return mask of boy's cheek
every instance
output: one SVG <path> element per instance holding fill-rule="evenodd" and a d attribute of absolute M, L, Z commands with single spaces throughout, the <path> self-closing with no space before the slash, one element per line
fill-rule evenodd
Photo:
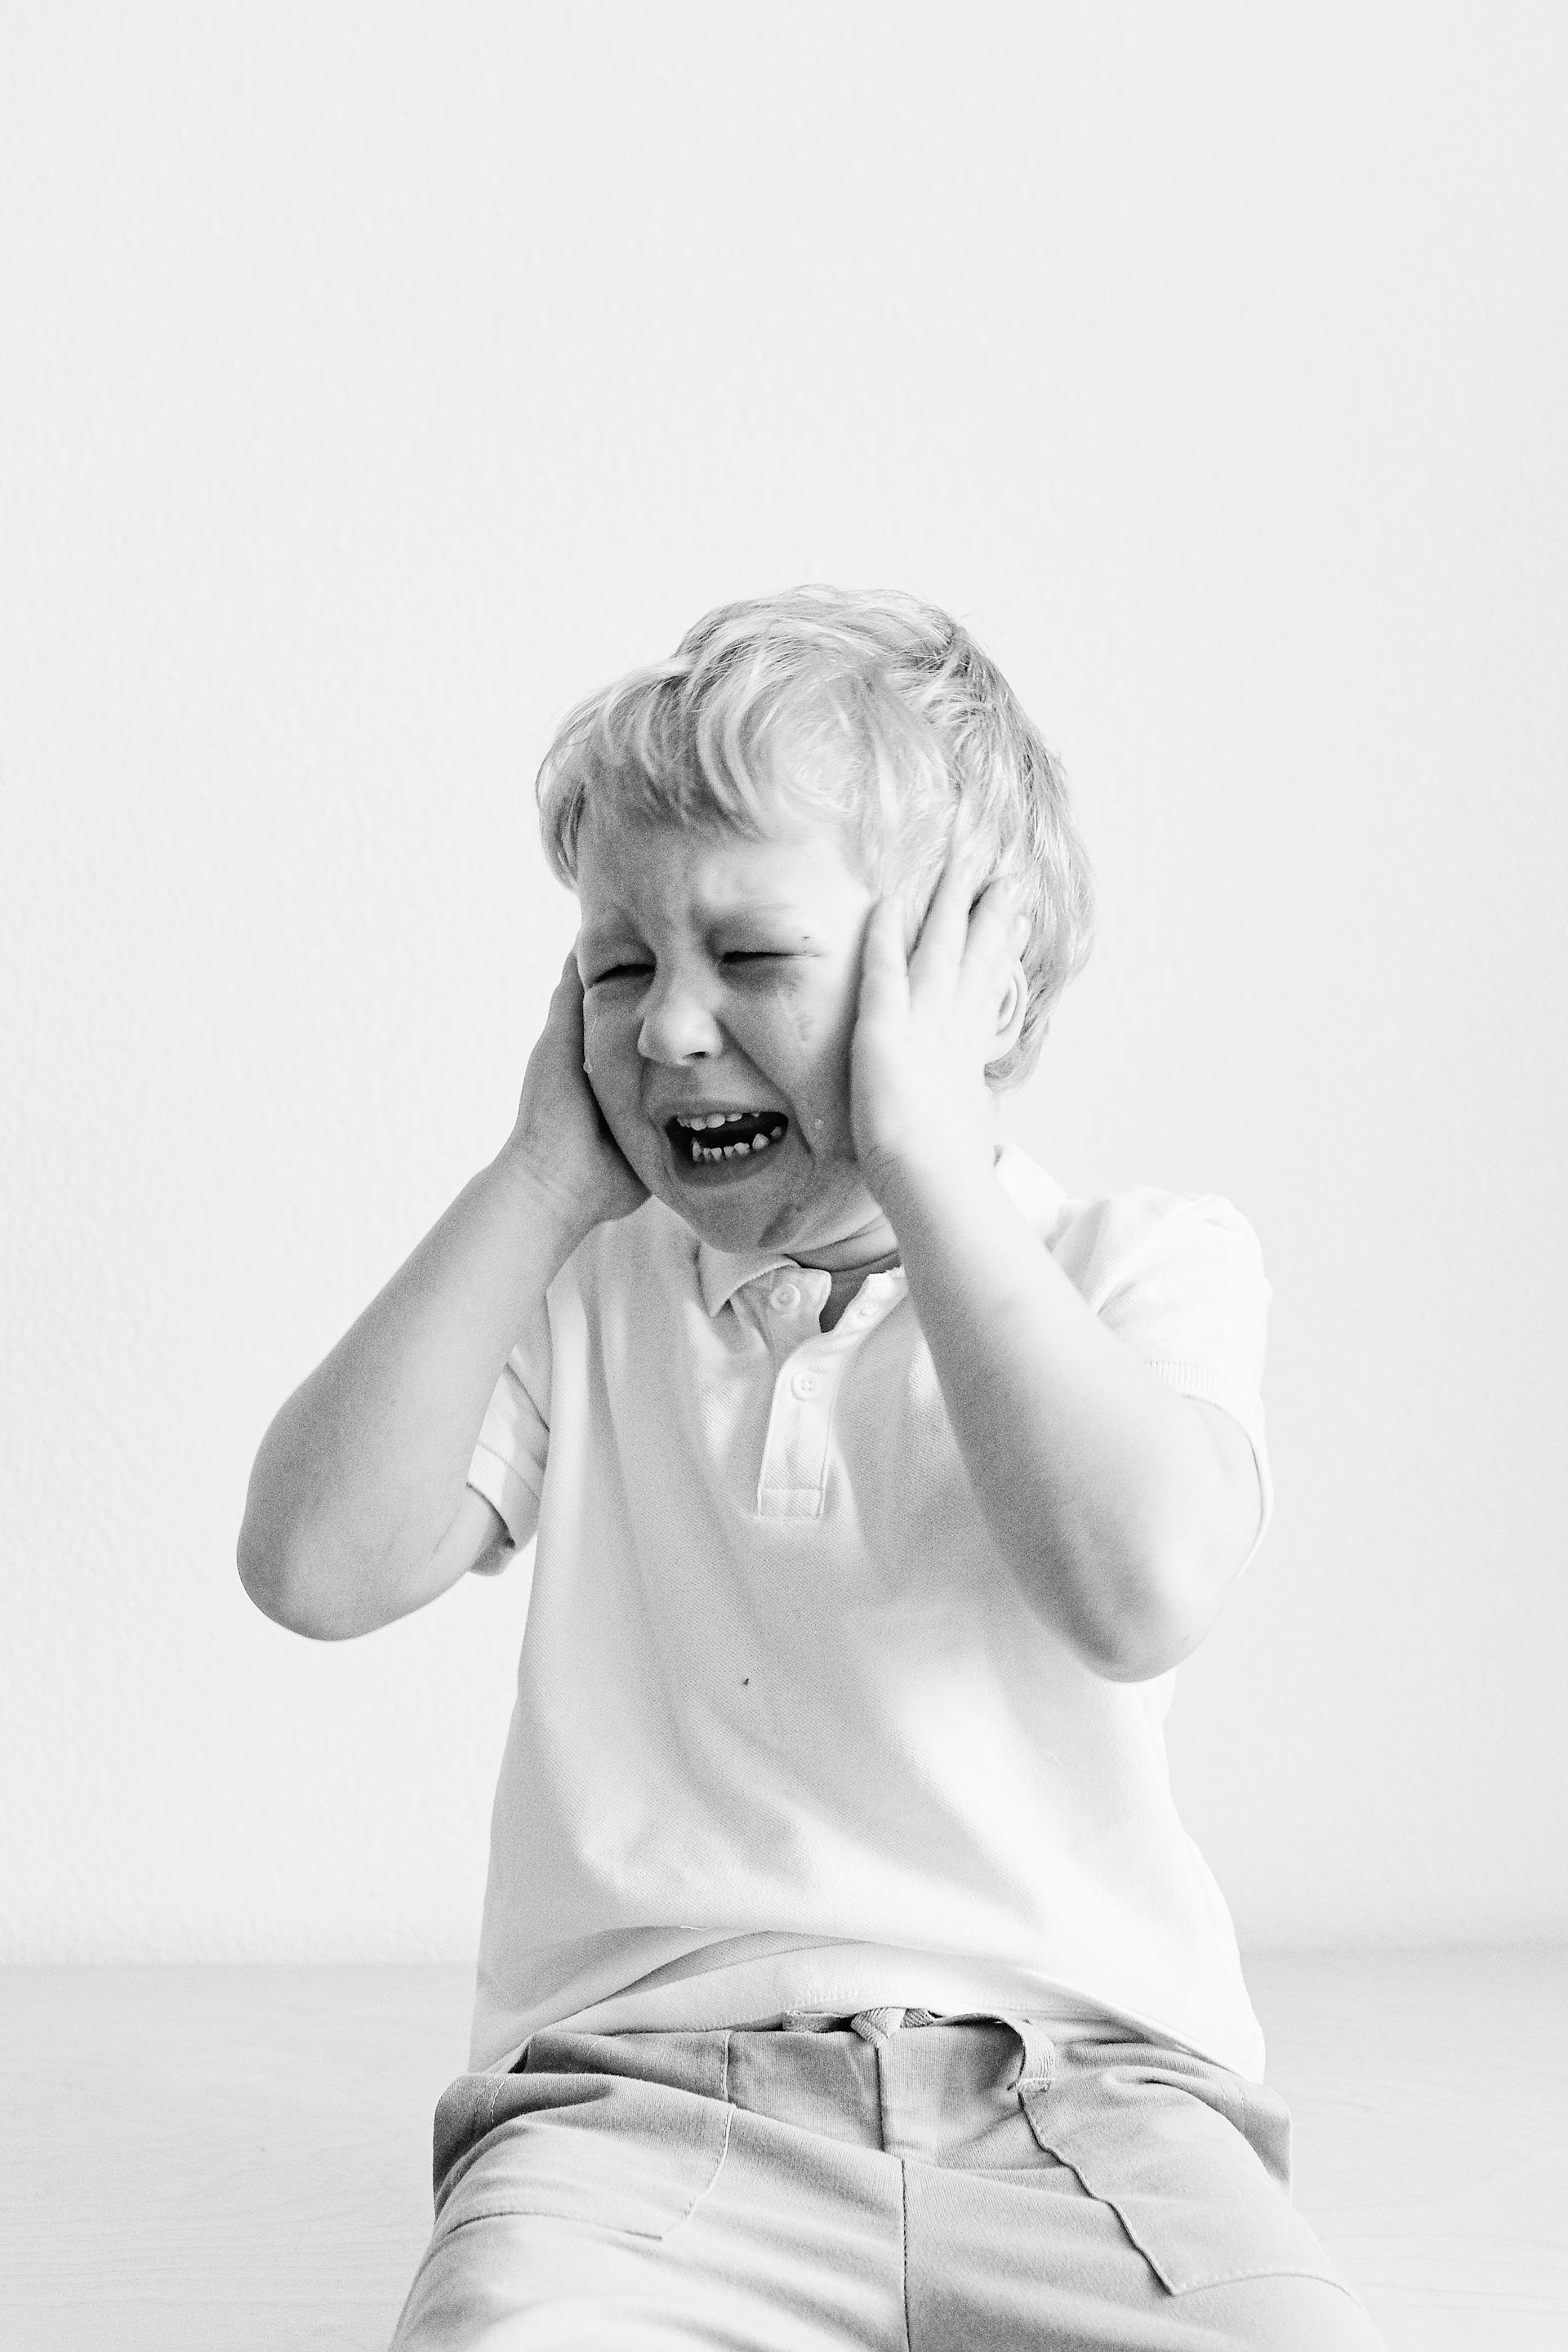
<path fill-rule="evenodd" d="M 813 999 L 801 994 L 788 1007 L 795 1058 L 805 1083 L 799 1087 L 802 1115 L 810 1130 L 814 1148 L 823 1148 L 838 1139 L 847 1148 L 851 1129 L 851 1053 L 858 1003 L 856 975 L 847 969 L 831 992 Z"/>
<path fill-rule="evenodd" d="M 803 1139 L 818 1166 L 826 1171 L 837 1163 L 854 1164 L 856 1154 L 847 1087 L 809 1100 L 799 1108 L 798 1115 L 803 1130 Z"/>
<path fill-rule="evenodd" d="M 636 1076 L 628 1082 L 623 1048 L 618 1045 L 611 1023 L 595 1024 L 584 1018 L 584 1061 L 590 1087 L 606 1125 L 623 1155 L 644 1179 L 657 1156 L 657 1141 L 642 1111 Z"/>
<path fill-rule="evenodd" d="M 611 1086 L 600 1092 L 601 1108 L 613 1136 L 623 1154 L 645 1179 L 648 1170 L 659 1160 L 658 1139 L 635 1100 L 628 1100 L 624 1089 Z"/>

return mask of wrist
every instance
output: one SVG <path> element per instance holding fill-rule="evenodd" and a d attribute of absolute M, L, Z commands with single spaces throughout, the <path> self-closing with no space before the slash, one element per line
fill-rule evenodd
<path fill-rule="evenodd" d="M 565 1187 L 531 1146 L 514 1131 L 486 1171 L 509 1197 L 515 1214 L 524 1221 L 551 1257 L 562 1265 L 599 1220 L 581 1188 Z"/>
<path fill-rule="evenodd" d="M 910 1223 L 941 1223 L 982 1213 L 996 1194 L 995 1148 L 989 1137 L 879 1154 L 861 1165 L 866 1185 L 899 1233 Z"/>

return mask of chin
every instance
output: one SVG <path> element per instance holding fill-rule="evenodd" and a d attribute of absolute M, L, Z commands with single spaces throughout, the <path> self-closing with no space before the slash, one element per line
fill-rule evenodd
<path fill-rule="evenodd" d="M 706 1200 L 664 1191 L 660 1195 L 693 1234 L 714 1249 L 731 1255 L 775 1249 L 789 1252 L 815 1230 L 816 1221 L 804 1214 L 798 1204 L 715 1196 Z"/>
<path fill-rule="evenodd" d="M 760 1207 L 737 1203 L 705 1203 L 677 1200 L 669 1203 L 692 1233 L 713 1248 L 732 1255 L 773 1248 L 787 1249 L 797 1221 L 787 1213 L 768 1216 Z"/>

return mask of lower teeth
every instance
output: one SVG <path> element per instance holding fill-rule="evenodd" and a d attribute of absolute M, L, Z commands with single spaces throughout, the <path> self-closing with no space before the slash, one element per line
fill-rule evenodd
<path fill-rule="evenodd" d="M 782 1139 L 784 1129 L 781 1126 L 770 1134 L 759 1135 L 750 1141 L 741 1140 L 727 1146 L 705 1147 L 693 1137 L 690 1140 L 690 1154 L 693 1164 L 715 1164 L 735 1157 L 759 1153 Z"/>
<path fill-rule="evenodd" d="M 700 1164 L 712 1164 L 740 1156 L 746 1156 L 765 1150 L 773 1139 L 763 1136 L 749 1143 L 743 1140 L 725 1147 L 705 1148 L 694 1141 L 691 1148 L 693 1160 Z"/>

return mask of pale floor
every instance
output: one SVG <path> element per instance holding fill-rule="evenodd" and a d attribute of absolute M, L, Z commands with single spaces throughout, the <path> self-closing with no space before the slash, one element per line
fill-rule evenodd
<path fill-rule="evenodd" d="M 0 1970 L 0 2343 L 19 2352 L 382 2352 L 428 2226 L 428 2116 L 438 2092 L 463 2064 L 468 1974 L 450 1968 Z M 1297 2198 L 1400 2352 L 1568 2352 L 1568 1954 L 1550 1950 L 1255 1958 L 1248 1973 L 1270 2040 L 1269 2075 L 1296 2113 Z"/>

